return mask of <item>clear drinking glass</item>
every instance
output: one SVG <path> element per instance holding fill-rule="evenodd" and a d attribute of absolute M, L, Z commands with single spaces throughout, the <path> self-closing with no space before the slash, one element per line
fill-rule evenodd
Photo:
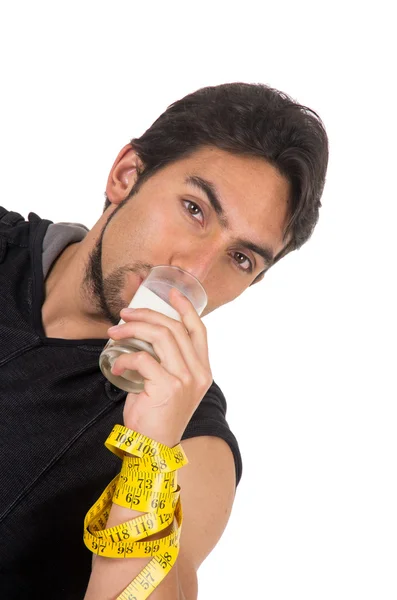
<path fill-rule="evenodd" d="M 128 307 L 137 308 L 149 308 L 181 322 L 180 314 L 170 305 L 169 294 L 171 289 L 175 287 L 189 299 L 200 316 L 207 304 L 207 295 L 202 285 L 197 278 L 180 268 L 174 266 L 161 265 L 153 267 L 147 277 L 141 284 L 131 301 Z M 150 343 L 136 338 L 129 338 L 118 341 L 109 339 L 100 356 L 99 363 L 102 372 L 107 379 L 116 386 L 128 392 L 139 393 L 144 389 L 144 380 L 137 370 L 125 370 L 121 376 L 116 376 L 110 372 L 114 362 L 121 353 L 127 353 L 145 350 L 159 362 L 161 362 Z M 120 324 L 126 322 L 121 319 Z"/>

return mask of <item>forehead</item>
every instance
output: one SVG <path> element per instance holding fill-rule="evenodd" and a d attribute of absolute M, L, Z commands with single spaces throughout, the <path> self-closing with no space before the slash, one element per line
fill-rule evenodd
<path fill-rule="evenodd" d="M 246 234 L 271 244 L 276 254 L 280 251 L 285 244 L 283 240 L 283 234 L 290 215 L 290 196 L 291 190 L 289 182 L 276 168 L 261 157 L 241 156 L 213 147 L 204 147 L 196 151 L 188 157 L 180 160 L 169 167 L 178 181 L 184 181 L 187 176 L 199 176 L 213 184 L 230 221 L 232 230 L 241 234 Z"/>

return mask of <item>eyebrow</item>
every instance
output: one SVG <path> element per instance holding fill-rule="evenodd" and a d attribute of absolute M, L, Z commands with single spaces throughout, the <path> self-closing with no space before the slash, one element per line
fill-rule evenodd
<path fill-rule="evenodd" d="M 206 196 L 217 216 L 219 224 L 223 229 L 230 230 L 230 224 L 224 209 L 219 199 L 219 195 L 214 184 L 211 182 L 196 175 L 190 175 L 185 178 L 185 183 L 202 191 Z M 274 252 L 270 247 L 254 243 L 252 240 L 239 237 L 233 239 L 237 244 L 250 250 L 263 258 L 265 265 L 270 267 L 272 265 L 274 257 Z"/>

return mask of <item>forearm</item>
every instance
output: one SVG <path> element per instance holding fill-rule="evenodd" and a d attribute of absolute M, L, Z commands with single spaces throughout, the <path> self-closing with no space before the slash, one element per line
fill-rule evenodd
<path fill-rule="evenodd" d="M 123 459 L 121 472 L 109 485 L 87 515 L 85 521 L 85 544 L 97 555 L 93 561 L 92 572 L 85 598 L 86 600 L 116 598 L 132 583 L 126 596 L 132 600 L 140 600 L 149 596 L 163 600 L 182 599 L 176 566 L 182 517 L 176 471 L 187 462 L 181 446 L 172 447 L 166 446 L 127 428 L 116 425 L 106 441 L 107 448 Z"/>
<path fill-rule="evenodd" d="M 150 562 L 151 558 L 109 558 L 94 554 L 92 572 L 84 600 L 105 600 L 117 598 L 131 582 Z M 184 596 L 180 592 L 180 585 L 176 563 L 156 590 L 152 592 L 150 599 L 157 600 L 184 600 Z M 143 513 L 113 504 L 106 527 L 108 528 L 118 525 L 142 515 Z M 164 530 L 148 537 L 147 541 L 159 539 L 169 534 L 171 525 Z"/>

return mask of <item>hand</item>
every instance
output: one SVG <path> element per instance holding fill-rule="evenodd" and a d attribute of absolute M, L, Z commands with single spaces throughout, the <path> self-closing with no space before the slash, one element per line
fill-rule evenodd
<path fill-rule="evenodd" d="M 137 370 L 144 379 L 144 390 L 138 394 L 128 393 L 124 409 L 124 425 L 169 446 L 174 446 L 179 442 L 191 417 L 213 381 L 209 360 L 206 328 L 190 301 L 184 295 L 179 296 L 172 288 L 170 295 L 171 306 L 181 315 L 182 323 L 151 309 L 122 310 L 120 316 L 126 322 L 108 333 L 112 339 L 117 340 L 134 337 L 151 343 L 161 363 L 144 351 L 122 354 L 115 361 L 111 372 L 120 376 L 125 369 Z"/>

